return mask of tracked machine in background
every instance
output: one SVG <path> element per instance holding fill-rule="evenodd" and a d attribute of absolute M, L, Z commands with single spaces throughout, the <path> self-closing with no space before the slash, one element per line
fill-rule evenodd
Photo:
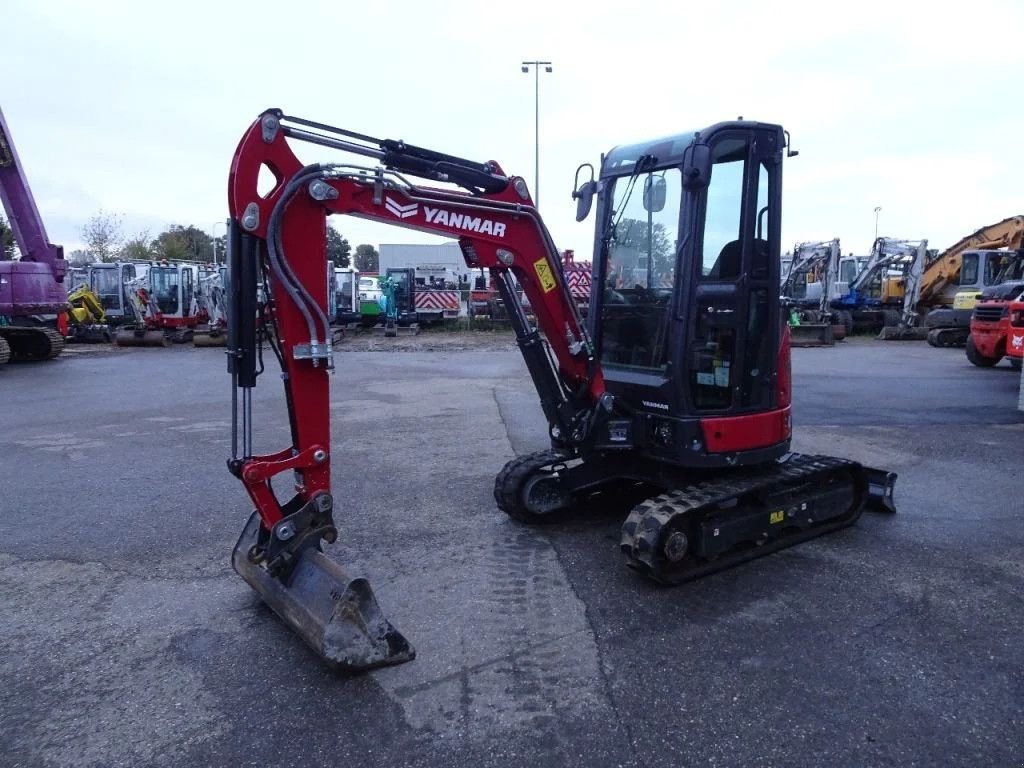
<path fill-rule="evenodd" d="M 650 142 L 616 147 L 574 192 L 581 222 L 596 200 L 595 277 L 586 326 L 571 295 L 558 251 L 521 177 L 507 175 L 496 162 L 476 162 L 390 140 L 379 140 L 269 109 L 248 128 L 235 152 L 229 180 L 230 313 L 228 358 L 234 393 L 231 471 L 242 481 L 255 508 L 232 554 L 234 568 L 325 661 L 351 671 L 412 659 L 412 646 L 385 618 L 366 579 L 353 579 L 321 549 L 338 538 L 331 483 L 329 374 L 334 365 L 324 291 L 327 214 L 346 214 L 457 238 L 468 268 L 489 270 L 500 292 L 549 427 L 550 449 L 512 459 L 497 475 L 493 493 L 499 509 L 521 522 L 542 522 L 570 509 L 588 510 L 596 498 L 619 501 L 622 511 L 621 551 L 628 566 L 657 583 L 677 584 L 851 525 L 868 505 L 891 510 L 894 475 L 841 458 L 791 453 L 791 389 L 789 335 L 779 302 L 782 163 L 787 139 L 779 125 L 736 120 Z M 292 439 L 280 452 L 260 456 L 253 451 L 252 390 L 262 369 L 256 316 L 276 330 L 266 335 L 281 366 Z M 290 143 L 306 142 L 374 159 L 376 168 L 344 163 L 302 165 Z M 664 234 L 639 241 L 625 220 L 644 221 Z M 261 167 L 271 169 L 278 183 L 264 196 L 256 191 Z M 514 288 L 513 275 L 530 301 L 538 327 L 529 322 Z M 270 286 L 271 299 L 260 311 L 256 297 L 260 278 Z M 294 489 L 283 501 L 270 485 L 276 477 Z M 457 185 L 462 192 L 428 186 L 413 177 Z M 618 281 L 620 262 L 632 264 L 628 281 Z"/>
<path fill-rule="evenodd" d="M 927 340 L 930 345 L 938 347 L 965 346 L 969 334 L 973 308 L 984 291 L 1006 281 L 1024 277 L 1024 216 L 1013 216 L 977 230 L 941 253 L 929 263 L 923 274 L 919 310 L 924 317 L 924 325 L 928 330 Z"/>
<path fill-rule="evenodd" d="M 123 325 L 114 336 L 118 346 L 166 346 L 171 343 L 185 343 L 192 340 L 194 329 L 201 319 L 195 290 L 198 282 L 198 265 L 178 262 L 162 262 L 150 266 L 146 274 L 127 283 L 126 290 L 134 322 Z"/>
<path fill-rule="evenodd" d="M 888 335 L 884 328 L 897 328 L 905 321 L 908 296 L 916 291 L 927 256 L 927 240 L 907 240 L 880 236 L 874 242 L 870 255 L 849 282 L 837 284 L 836 295 L 831 302 L 832 309 L 838 311 L 845 324 L 868 329 Z"/>
<path fill-rule="evenodd" d="M 90 288 L 87 283 L 81 283 L 67 295 L 70 308 L 67 312 L 68 331 L 66 337 L 66 342 L 91 343 L 108 343 L 112 340 L 111 331 L 101 300 Z"/>
<path fill-rule="evenodd" d="M 64 349 L 64 336 L 45 320 L 46 315 L 55 317 L 69 309 L 65 279 L 68 268 L 61 246 L 50 243 L 4 116 L 0 110 L 0 197 L 21 255 L 20 260 L 0 260 L 0 364 L 12 361 L 37 361 L 53 359 Z"/>
<path fill-rule="evenodd" d="M 847 330 L 830 306 L 837 277 L 841 254 L 840 240 L 834 239 L 826 242 L 806 242 L 796 244 L 788 261 L 782 261 L 785 268 L 781 286 L 782 301 L 789 313 L 788 319 L 792 346 L 831 346 L 835 340 L 844 338 Z"/>
<path fill-rule="evenodd" d="M 100 300 L 107 323 L 115 327 L 136 321 L 131 292 L 128 287 L 135 280 L 146 276 L 151 265 L 150 262 L 136 261 L 92 263 L 86 269 L 88 282 L 92 291 Z"/>
<path fill-rule="evenodd" d="M 192 339 L 194 346 L 204 347 L 215 346 L 225 346 L 227 342 L 227 310 L 225 294 L 227 279 L 227 266 L 214 266 L 199 269 L 196 296 L 196 311 L 198 321 L 194 327 Z"/>

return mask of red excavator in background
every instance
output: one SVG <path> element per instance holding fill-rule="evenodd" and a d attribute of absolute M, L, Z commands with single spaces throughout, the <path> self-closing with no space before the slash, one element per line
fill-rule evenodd
<path fill-rule="evenodd" d="M 135 322 L 122 325 L 115 336 L 115 343 L 120 346 L 166 346 L 170 343 L 185 343 L 192 340 L 194 329 L 205 316 L 201 315 L 197 298 L 197 287 L 199 280 L 199 265 L 180 262 L 153 262 L 144 274 L 128 283 L 125 288 Z"/>
<path fill-rule="evenodd" d="M 476 162 L 392 140 L 381 140 L 269 109 L 248 128 L 236 150 L 229 178 L 229 369 L 233 384 L 232 455 L 228 468 L 242 481 L 255 507 L 231 557 L 236 570 L 327 663 L 352 671 L 412 659 L 412 646 L 383 616 L 366 579 L 349 577 L 321 548 L 337 538 L 331 482 L 329 374 L 333 367 L 330 323 L 324 294 L 327 214 L 346 214 L 457 238 L 468 267 L 488 269 L 499 291 L 549 425 L 550 449 L 512 459 L 497 475 L 493 493 L 499 509 L 521 522 L 543 522 L 570 508 L 586 510 L 596 497 L 623 505 L 621 548 L 627 565 L 656 583 L 678 584 L 853 524 L 867 506 L 892 511 L 893 474 L 839 458 L 791 453 L 791 382 L 788 332 L 779 302 L 782 162 L 789 138 L 779 125 L 737 120 L 657 140 L 613 148 L 575 189 L 578 221 L 586 218 L 596 198 L 597 227 L 588 325 L 584 326 L 564 273 L 562 260 L 522 178 L 506 174 L 496 162 Z M 281 363 L 292 443 L 273 455 L 252 453 L 252 391 L 260 372 L 264 341 Z M 342 163 L 302 165 L 290 143 L 305 142 L 374 159 L 375 168 Z M 538 327 L 531 325 L 514 288 L 513 275 L 532 306 Z M 290 498 L 279 501 L 270 483 L 293 481 Z M 262 168 L 277 181 L 264 195 L 257 190 Z M 271 289 L 265 305 L 256 300 L 260 279 Z M 413 182 L 411 176 L 447 184 L 445 188 Z"/>

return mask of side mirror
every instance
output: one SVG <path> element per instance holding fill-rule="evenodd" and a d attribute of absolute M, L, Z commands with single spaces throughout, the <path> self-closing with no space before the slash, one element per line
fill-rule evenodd
<path fill-rule="evenodd" d="M 592 206 L 594 193 L 597 193 L 598 185 L 594 178 L 594 169 L 592 165 L 588 163 L 579 165 L 576 171 L 574 183 L 574 190 L 572 193 L 572 198 L 577 201 L 577 207 L 576 218 L 577 222 L 581 222 L 585 220 L 589 214 Z M 590 180 L 580 184 L 579 178 L 581 172 L 584 168 L 588 168 L 590 172 Z"/>
<path fill-rule="evenodd" d="M 706 187 L 710 184 L 711 162 L 711 151 L 709 146 L 698 138 L 684 150 L 682 165 L 683 187 L 689 191 L 695 191 Z"/>
<path fill-rule="evenodd" d="M 651 212 L 659 212 L 664 209 L 666 201 L 667 190 L 667 185 L 663 175 L 648 175 L 645 180 L 643 194 L 643 206 L 646 211 Z"/>

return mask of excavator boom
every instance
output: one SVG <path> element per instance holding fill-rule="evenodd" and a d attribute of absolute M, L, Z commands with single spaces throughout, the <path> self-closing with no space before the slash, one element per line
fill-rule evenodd
<path fill-rule="evenodd" d="M 1024 245 L 1024 216 L 1012 216 L 1001 221 L 981 228 L 963 238 L 932 260 L 923 271 L 921 279 L 920 301 L 929 306 L 944 302 L 939 300 L 945 287 L 956 282 L 960 272 L 964 252 L 971 250 L 996 249 L 1005 248 L 1015 249 Z"/>
<path fill-rule="evenodd" d="M 253 123 L 238 145 L 229 178 L 229 367 L 236 390 L 231 468 L 245 486 L 256 509 L 232 559 L 238 572 L 332 665 L 352 670 L 411 659 L 412 649 L 382 617 L 367 583 L 346 580 L 319 552 L 321 539 L 332 542 L 336 535 L 330 490 L 329 375 L 333 365 L 326 297 L 308 287 L 326 284 L 326 214 L 349 214 L 389 224 L 457 238 L 468 266 L 490 270 L 513 313 L 513 327 L 556 438 L 568 446 L 585 439 L 605 390 L 589 338 L 563 276 L 559 254 L 520 177 L 507 177 L 496 162 L 478 163 L 389 140 L 374 139 L 269 110 Z M 260 324 L 282 365 L 292 427 L 292 445 L 274 454 L 254 455 L 251 443 L 251 390 L 258 374 Z M 384 165 L 371 168 L 342 164 L 302 166 L 287 140 L 309 142 L 374 158 Z M 295 495 L 283 503 L 276 498 L 270 482 L 283 472 L 295 473 Z M 546 338 L 530 326 L 515 294 L 512 274 L 525 292 Z M 463 187 L 463 191 L 416 185 L 404 176 L 407 172 Z M 269 169 L 277 183 L 266 196 L 256 192 L 261 168 Z M 310 613 L 308 595 L 337 595 L 336 603 Z M 262 279 L 272 287 L 272 302 L 256 306 L 256 284 Z"/>

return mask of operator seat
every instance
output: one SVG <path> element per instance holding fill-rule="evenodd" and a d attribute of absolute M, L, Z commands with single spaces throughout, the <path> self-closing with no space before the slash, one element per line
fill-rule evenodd
<path fill-rule="evenodd" d="M 742 266 L 742 248 L 740 240 L 735 240 L 726 244 L 722 249 L 708 276 L 711 280 L 735 280 L 740 277 Z M 753 280 L 767 280 L 769 275 L 768 262 L 769 253 L 767 241 L 762 239 L 754 239 L 752 245 L 751 268 L 749 278 Z"/>
<path fill-rule="evenodd" d="M 726 244 L 721 250 L 708 276 L 712 280 L 735 280 L 739 277 L 742 263 L 742 250 L 741 241 L 735 240 Z"/>

